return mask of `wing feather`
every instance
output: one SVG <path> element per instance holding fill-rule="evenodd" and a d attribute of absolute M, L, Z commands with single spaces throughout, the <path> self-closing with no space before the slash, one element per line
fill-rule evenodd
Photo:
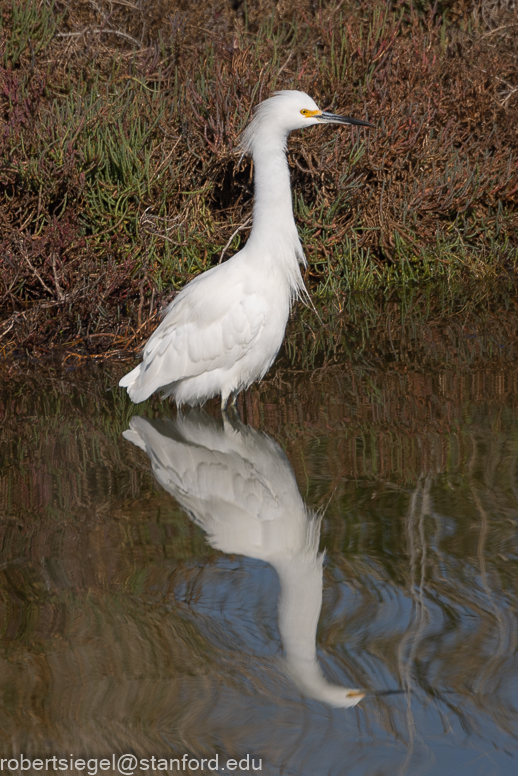
<path fill-rule="evenodd" d="M 225 289 L 225 299 L 223 303 L 216 300 L 206 302 L 201 310 L 192 295 L 187 295 L 171 308 L 165 319 L 146 345 L 143 362 L 134 388 L 140 390 L 145 388 L 148 395 L 162 386 L 216 369 L 228 368 L 245 355 L 255 342 L 268 317 L 269 306 L 264 296 L 254 293 L 243 295 L 243 289 L 236 289 L 233 303 L 229 304 L 228 289 Z"/>

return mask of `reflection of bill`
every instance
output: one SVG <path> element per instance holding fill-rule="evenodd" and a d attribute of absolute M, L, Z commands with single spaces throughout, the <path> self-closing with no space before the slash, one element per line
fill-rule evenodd
<path fill-rule="evenodd" d="M 279 446 L 268 436 L 238 422 L 230 422 L 226 417 L 222 424 L 202 413 L 192 412 L 187 416 L 179 416 L 177 420 L 149 421 L 135 416 L 123 436 L 148 453 L 156 480 L 180 503 L 190 516 L 206 533 L 210 545 L 228 554 L 238 554 L 266 561 L 274 567 L 280 579 L 278 624 L 284 650 L 286 672 L 304 695 L 337 707 L 354 707 L 364 696 L 363 692 L 331 684 L 324 677 L 316 656 L 316 632 L 322 601 L 322 555 L 318 551 L 321 519 L 307 509 L 300 495 L 291 466 Z"/>

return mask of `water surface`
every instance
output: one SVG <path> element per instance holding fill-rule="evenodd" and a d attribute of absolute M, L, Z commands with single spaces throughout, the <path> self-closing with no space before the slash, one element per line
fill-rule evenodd
<path fill-rule="evenodd" d="M 222 420 L 216 407 L 178 417 L 173 407 L 157 400 L 135 407 L 114 387 L 126 366 L 14 369 L 4 378 L 1 396 L 0 756 L 104 757 L 129 752 L 140 758 L 218 757 L 218 773 L 229 758 L 255 758 L 263 773 L 288 775 L 509 774 L 516 773 L 518 672 L 517 658 L 518 372 L 505 347 L 491 347 L 468 334 L 453 352 L 442 340 L 427 343 L 435 358 L 417 360 L 403 354 L 417 350 L 397 343 L 391 359 L 337 363 L 313 370 L 280 365 L 265 383 L 253 387 L 240 404 L 240 416 Z"/>

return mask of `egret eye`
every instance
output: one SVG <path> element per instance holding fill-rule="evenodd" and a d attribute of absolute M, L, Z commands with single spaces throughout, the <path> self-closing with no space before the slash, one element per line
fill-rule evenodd
<path fill-rule="evenodd" d="M 303 109 L 299 112 L 304 116 L 308 116 L 310 115 L 310 111 L 306 109 Z"/>

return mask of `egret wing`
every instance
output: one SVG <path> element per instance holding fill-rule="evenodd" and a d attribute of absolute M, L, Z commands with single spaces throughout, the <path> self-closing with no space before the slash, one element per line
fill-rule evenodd
<path fill-rule="evenodd" d="M 156 388 L 175 381 L 197 376 L 204 372 L 221 368 L 228 368 L 245 355 L 253 345 L 268 316 L 269 305 L 261 294 L 248 294 L 243 296 L 241 291 L 229 307 L 228 294 L 223 305 L 220 300 L 210 300 L 203 305 L 187 296 L 171 309 L 146 346 L 142 365 L 141 378 L 146 384 L 158 382 Z"/>

